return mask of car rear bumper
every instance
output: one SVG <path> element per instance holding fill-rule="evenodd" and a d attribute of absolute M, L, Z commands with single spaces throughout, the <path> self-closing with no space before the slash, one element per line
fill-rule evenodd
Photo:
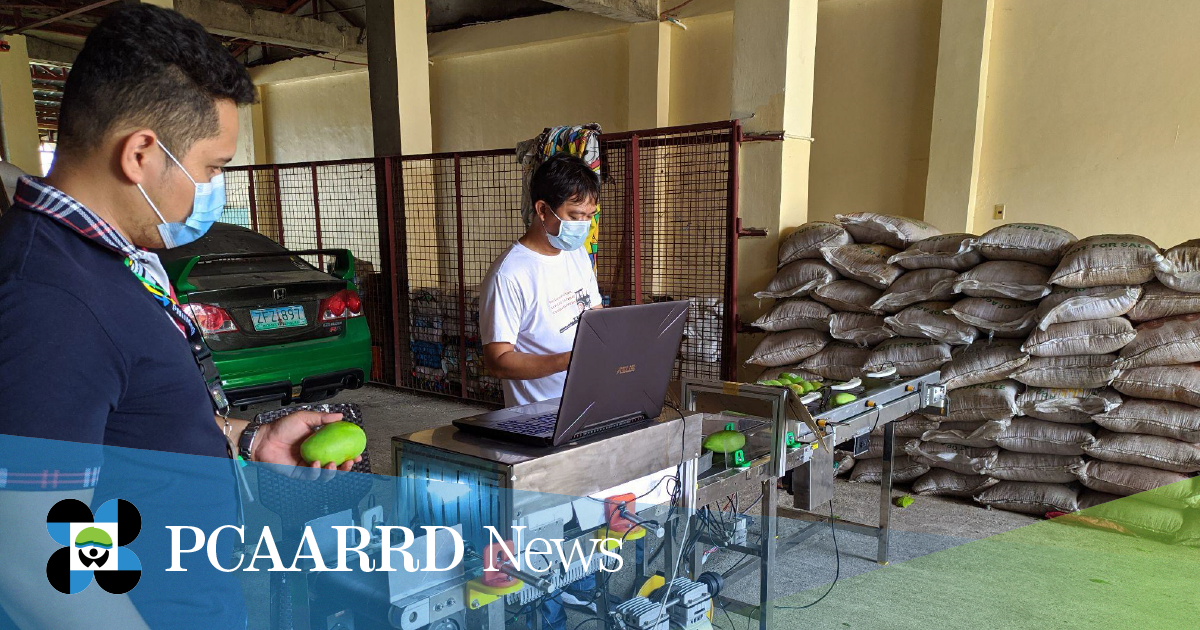
<path fill-rule="evenodd" d="M 239 405 L 276 401 L 283 403 L 319 399 L 337 390 L 361 387 L 371 372 L 372 357 L 369 331 L 363 319 L 357 318 L 348 324 L 344 333 L 337 337 L 235 351 L 214 352 L 214 358 L 222 378 L 222 384 L 232 404 Z"/>

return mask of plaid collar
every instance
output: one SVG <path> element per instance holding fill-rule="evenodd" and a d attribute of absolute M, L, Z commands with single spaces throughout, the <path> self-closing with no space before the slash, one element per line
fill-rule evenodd
<path fill-rule="evenodd" d="M 14 195 L 15 207 L 19 207 L 48 216 L 89 240 L 130 260 L 133 271 L 139 274 L 145 274 L 143 262 L 148 253 L 136 247 L 107 222 L 66 193 L 45 183 L 41 178 L 26 176 L 20 178 Z"/>

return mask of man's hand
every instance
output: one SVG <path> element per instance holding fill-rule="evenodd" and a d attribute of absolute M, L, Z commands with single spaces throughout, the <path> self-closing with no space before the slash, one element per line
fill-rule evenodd
<path fill-rule="evenodd" d="M 312 411 L 297 411 L 271 423 L 262 425 L 255 437 L 252 455 L 252 460 L 260 462 L 318 469 L 322 467 L 319 462 L 306 463 L 301 456 L 300 449 L 301 443 L 310 436 L 315 428 L 343 419 L 342 413 L 320 413 Z M 325 465 L 323 469 L 349 471 L 353 465 L 362 460 L 361 456 L 337 466 L 331 462 Z"/>

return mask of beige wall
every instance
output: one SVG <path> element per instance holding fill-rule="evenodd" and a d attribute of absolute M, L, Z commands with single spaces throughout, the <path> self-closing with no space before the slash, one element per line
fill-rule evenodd
<path fill-rule="evenodd" d="M 368 76 L 364 68 L 352 71 L 264 84 L 260 86 L 263 114 L 264 135 L 267 147 L 267 155 L 257 161 L 280 163 L 369 157 L 373 154 Z"/>
<path fill-rule="evenodd" d="M 725 12 L 685 19 L 687 30 L 676 27 L 672 34 L 671 51 L 672 61 L 670 83 L 670 125 L 682 125 L 726 120 L 730 118 L 733 54 L 733 12 Z"/>
<path fill-rule="evenodd" d="M 1200 23 L 1200 3 L 1193 0 L 996 0 L 982 157 L 975 228 L 981 232 L 999 223 L 991 219 L 993 204 L 1006 203 L 1007 222 L 1034 221 L 1062 226 L 1081 237 L 1106 232 L 1143 234 L 1165 248 L 1200 234 L 1200 42 L 1194 27 Z"/>
<path fill-rule="evenodd" d="M 430 70 L 430 88 L 435 152 L 514 147 L 519 141 L 533 137 L 549 126 L 598 121 L 606 131 L 626 129 L 628 114 L 628 37 L 625 30 L 580 38 L 445 58 L 434 57 Z"/>
<path fill-rule="evenodd" d="M 941 0 L 822 0 L 819 5 L 813 116 L 813 143 L 810 172 L 809 220 L 830 220 L 838 213 L 867 211 L 923 217 L 937 59 Z"/>

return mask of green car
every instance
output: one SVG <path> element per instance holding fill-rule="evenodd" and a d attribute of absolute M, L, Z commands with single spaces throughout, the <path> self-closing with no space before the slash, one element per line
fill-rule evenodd
<path fill-rule="evenodd" d="M 348 249 L 290 251 L 264 235 L 237 225 L 218 223 L 202 238 L 189 245 L 157 252 L 181 302 L 200 327 L 213 355 L 231 405 L 243 407 L 260 402 L 311 402 L 331 397 L 342 389 L 360 388 L 371 373 L 372 354 L 369 330 L 356 284 L 354 258 Z M 302 255 L 333 261 L 327 273 L 307 262 Z"/>

